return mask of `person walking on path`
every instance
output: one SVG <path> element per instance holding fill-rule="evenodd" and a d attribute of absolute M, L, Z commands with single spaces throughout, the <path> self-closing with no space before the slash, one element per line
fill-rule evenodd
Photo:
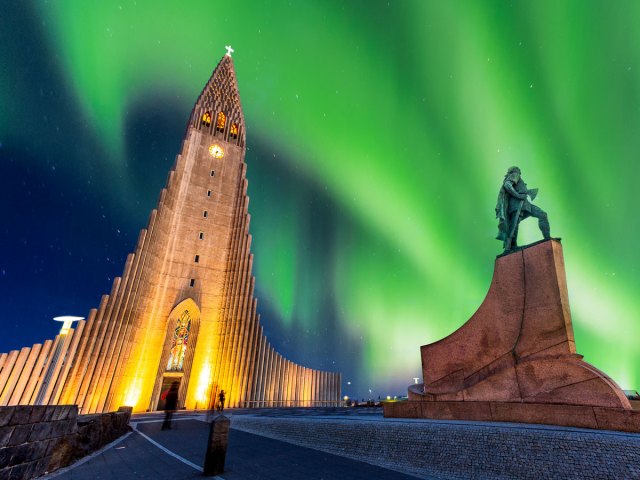
<path fill-rule="evenodd" d="M 224 408 L 225 397 L 225 393 L 224 390 L 221 390 L 218 396 L 218 412 L 221 413 L 223 412 Z"/>
<path fill-rule="evenodd" d="M 173 414 L 177 408 L 178 396 L 178 392 L 179 382 L 173 382 L 170 388 L 166 393 L 165 402 L 165 416 L 164 421 L 162 425 L 162 430 L 166 430 L 171 429 L 171 425 L 172 419 Z"/>

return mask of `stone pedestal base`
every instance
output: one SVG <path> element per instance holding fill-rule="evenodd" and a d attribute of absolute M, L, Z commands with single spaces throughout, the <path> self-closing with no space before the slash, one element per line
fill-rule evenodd
<path fill-rule="evenodd" d="M 441 420 L 458 420 L 547 424 L 583 428 L 611 430 L 640 433 L 640 411 L 621 408 L 613 408 L 579 405 L 499 402 L 431 401 L 407 401 L 403 402 L 388 402 L 383 404 L 384 416 L 390 418 L 423 418 Z"/>
<path fill-rule="evenodd" d="M 603 372 L 584 361 L 576 351 L 571 318 L 561 244 L 558 239 L 549 239 L 500 257 L 496 261 L 491 287 L 481 306 L 465 324 L 444 339 L 421 347 L 424 384 L 409 386 L 409 402 L 385 404 L 385 416 L 462 420 L 476 420 L 554 424 L 567 426 L 640 432 L 640 412 L 634 410 L 618 385 Z"/>

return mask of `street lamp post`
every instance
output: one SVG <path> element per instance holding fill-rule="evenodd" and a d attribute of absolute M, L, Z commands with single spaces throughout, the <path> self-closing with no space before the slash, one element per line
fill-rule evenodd
<path fill-rule="evenodd" d="M 62 326 L 60 330 L 59 334 L 64 335 L 68 334 L 73 322 L 83 320 L 84 317 L 64 315 L 64 316 L 53 317 L 54 321 L 62 322 Z"/>
<path fill-rule="evenodd" d="M 62 326 L 58 335 L 55 340 L 53 352 L 48 363 L 47 371 L 44 374 L 42 383 L 40 386 L 38 394 L 34 403 L 37 405 L 46 404 L 48 403 L 53 383 L 51 386 L 52 377 L 59 361 L 65 343 L 66 337 L 70 330 L 73 322 L 83 320 L 85 317 L 71 316 L 66 315 L 52 318 L 56 321 L 62 322 Z"/>

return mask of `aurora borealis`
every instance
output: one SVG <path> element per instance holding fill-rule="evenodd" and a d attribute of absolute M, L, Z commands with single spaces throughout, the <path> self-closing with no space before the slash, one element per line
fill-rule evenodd
<path fill-rule="evenodd" d="M 548 212 L 553 235 L 562 237 L 577 350 L 625 388 L 640 388 L 640 254 L 637 246 L 640 221 L 636 183 L 640 145 L 640 6 L 637 2 L 573 1 L 488 2 L 458 1 L 333 2 L 288 1 L 94 2 L 11 0 L 0 17 L 0 175 L 3 216 L 0 294 L 4 332 L 0 352 L 52 338 L 58 328 L 50 318 L 61 314 L 86 315 L 110 289 L 159 195 L 179 148 L 190 109 L 227 45 L 231 43 L 247 128 L 250 211 L 258 305 L 268 337 L 283 355 L 308 367 L 343 371 L 343 393 L 359 397 L 404 394 L 413 377 L 420 377 L 419 346 L 442 338 L 467 320 L 484 299 L 500 244 L 495 238 L 497 224 L 493 210 L 503 175 L 510 165 L 519 165 L 529 186 L 541 188 L 535 203 Z M 540 238 L 534 220 L 522 223 L 520 244 Z"/>

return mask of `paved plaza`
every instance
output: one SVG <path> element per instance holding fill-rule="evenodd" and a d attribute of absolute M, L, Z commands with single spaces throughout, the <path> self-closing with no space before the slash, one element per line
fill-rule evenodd
<path fill-rule="evenodd" d="M 640 435 L 620 432 L 525 424 L 383 418 L 381 408 L 285 408 L 279 409 L 235 409 L 224 412 L 232 419 L 225 469 L 217 480 L 290 479 L 330 480 L 335 479 L 416 479 L 440 480 L 469 479 L 599 479 L 640 479 Z M 180 412 L 175 415 L 172 430 L 161 431 L 162 413 L 140 414 L 132 416 L 132 432 L 97 453 L 62 471 L 53 473 L 49 478 L 83 480 L 122 479 L 182 479 L 201 478 L 209 429 L 206 412 Z"/>
<path fill-rule="evenodd" d="M 48 477 L 58 480 L 156 479 L 170 479 L 175 480 L 201 478 L 209 427 L 204 413 L 194 415 L 184 413 L 175 415 L 172 430 L 161 431 L 162 414 L 135 415 L 132 421 L 134 432 L 80 464 Z M 295 480 L 300 479 L 321 480 L 346 479 L 415 480 L 415 477 L 365 463 L 233 429 L 229 433 L 229 442 L 224 475 L 214 478 L 228 480 L 288 479 Z M 260 416 L 278 417 L 287 416 L 322 416 L 326 415 L 345 416 L 345 412 L 326 409 L 265 409 L 256 413 Z M 361 417 L 374 416 L 381 417 L 381 409 L 365 409 L 355 412 Z M 242 410 L 233 410 L 232 416 L 247 412 Z"/>

